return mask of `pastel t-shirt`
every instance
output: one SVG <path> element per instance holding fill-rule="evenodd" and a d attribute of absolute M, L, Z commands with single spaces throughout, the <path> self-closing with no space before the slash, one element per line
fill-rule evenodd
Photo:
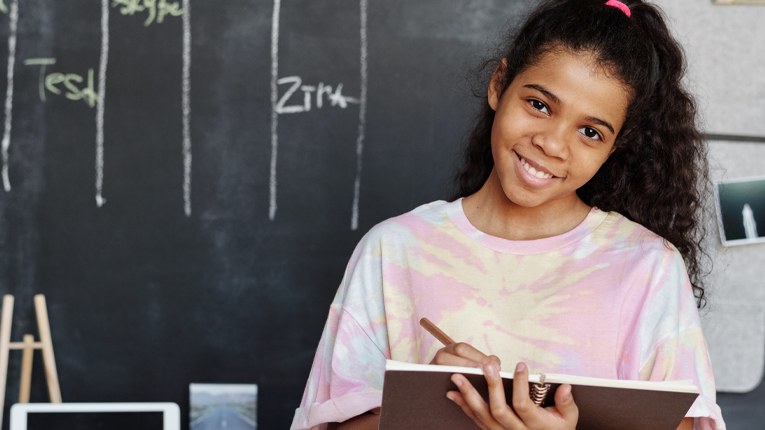
<path fill-rule="evenodd" d="M 532 373 L 556 373 L 604 378 L 660 381 L 692 379 L 701 393 L 686 416 L 697 417 L 695 429 L 725 429 L 715 398 L 714 378 L 691 287 L 681 254 L 662 238 L 617 213 L 592 209 L 582 224 L 562 235 L 532 241 L 511 241 L 484 234 L 471 225 L 463 211 L 461 199 L 454 202 L 437 201 L 378 224 L 365 235 L 353 253 L 329 313 L 300 407 L 296 411 L 291 429 L 325 429 L 328 422 L 341 422 L 381 405 L 385 359 L 428 364 L 442 345 L 418 325 L 422 317 L 428 318 L 458 342 L 467 342 L 485 353 L 499 356 L 506 371 L 522 360 Z"/>

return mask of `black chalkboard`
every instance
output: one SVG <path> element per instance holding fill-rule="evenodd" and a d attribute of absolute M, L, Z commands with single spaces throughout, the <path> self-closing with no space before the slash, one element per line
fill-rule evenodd
<path fill-rule="evenodd" d="M 0 14 L 0 68 L 13 76 L 6 117 L 8 191 L 0 191 L 0 292 L 16 295 L 13 340 L 36 330 L 31 297 L 37 293 L 46 294 L 63 401 L 174 401 L 181 405 L 184 429 L 188 423 L 188 386 L 190 382 L 253 383 L 259 384 L 259 426 L 264 430 L 288 428 L 300 399 L 330 303 L 356 242 L 376 223 L 447 195 L 458 153 L 478 104 L 464 76 L 533 4 L 525 1 L 345 0 L 1 0 L 6 11 Z M 20 358 L 12 352 L 6 403 L 17 400 Z M 34 367 L 32 401 L 47 401 L 40 357 Z"/>

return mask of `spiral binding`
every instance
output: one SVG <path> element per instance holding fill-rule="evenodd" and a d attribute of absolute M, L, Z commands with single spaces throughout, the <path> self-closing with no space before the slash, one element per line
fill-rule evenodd
<path fill-rule="evenodd" d="M 548 392 L 552 385 L 544 383 L 547 375 L 542 374 L 540 379 L 540 383 L 536 383 L 532 385 L 530 393 L 530 397 L 536 406 L 540 406 L 544 401 Z"/>
<path fill-rule="evenodd" d="M 534 384 L 531 389 L 530 396 L 535 405 L 540 406 L 544 401 L 549 390 L 551 386 L 550 384 Z"/>

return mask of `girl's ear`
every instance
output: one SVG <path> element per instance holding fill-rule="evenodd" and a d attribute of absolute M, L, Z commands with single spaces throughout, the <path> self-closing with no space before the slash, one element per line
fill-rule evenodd
<path fill-rule="evenodd" d="M 507 60 L 503 58 L 495 70 L 488 88 L 488 101 L 491 108 L 495 111 L 498 109 L 499 104 L 499 100 L 501 96 L 504 78 L 507 66 Z"/>

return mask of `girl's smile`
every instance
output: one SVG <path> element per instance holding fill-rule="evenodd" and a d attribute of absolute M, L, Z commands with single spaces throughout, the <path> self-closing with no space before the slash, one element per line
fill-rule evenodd
<path fill-rule="evenodd" d="M 514 151 L 515 156 L 516 170 L 523 181 L 530 186 L 535 187 L 544 187 L 553 183 L 557 179 L 561 179 L 554 175 L 547 169 L 544 168 L 541 164 L 525 158 Z"/>

